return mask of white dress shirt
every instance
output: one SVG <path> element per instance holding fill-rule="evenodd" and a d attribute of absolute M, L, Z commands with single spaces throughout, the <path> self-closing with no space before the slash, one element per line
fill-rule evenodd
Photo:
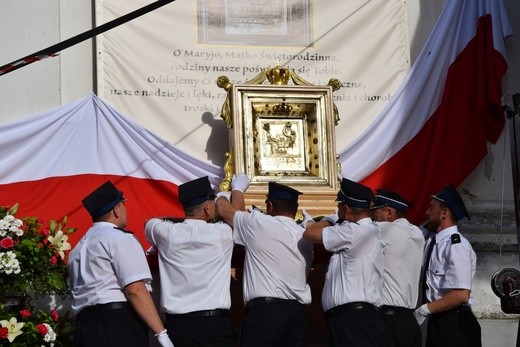
<path fill-rule="evenodd" d="M 157 219 L 150 219 L 145 226 L 145 234 L 148 241 L 159 250 L 159 270 L 161 282 L 161 306 L 165 313 L 172 314 L 181 314 L 200 310 L 229 309 L 231 305 L 230 290 L 231 266 L 231 259 L 233 247 L 232 230 L 229 225 L 222 223 L 209 223 L 203 220 L 187 219 L 181 223 L 174 223 Z"/>
<path fill-rule="evenodd" d="M 425 240 L 422 231 L 416 226 L 410 223 L 404 218 L 400 218 L 392 222 L 379 222 L 382 240 L 385 244 L 384 253 L 385 264 L 384 264 L 383 287 L 383 305 L 403 307 L 410 309 L 415 309 L 417 304 L 422 260 Z"/>
<path fill-rule="evenodd" d="M 75 315 L 88 306 L 113 302 L 123 302 L 127 300 L 124 294 L 124 287 L 129 284 L 141 280 L 149 283 L 152 277 L 142 247 L 133 234 L 117 229 L 115 224 L 105 222 L 96 222 L 84 235 L 69 255 L 68 266 L 72 297 L 72 310 Z"/>
<path fill-rule="evenodd" d="M 441 299 L 448 291 L 455 289 L 472 289 L 472 282 L 476 269 L 476 255 L 469 241 L 458 232 L 457 226 L 452 226 L 441 231 L 434 235 L 436 242 L 432 252 L 428 269 L 426 276 L 426 281 L 428 288 L 426 292 L 426 296 L 429 302 Z M 473 296 L 471 292 L 469 303 L 471 306 L 473 302 Z"/>
<path fill-rule="evenodd" d="M 309 304 L 311 300 L 311 292 L 307 280 L 307 275 L 313 260 L 313 244 L 303 239 L 303 229 L 292 218 L 281 216 L 274 217 L 258 211 L 248 212 L 237 211 L 234 216 L 233 222 L 234 228 L 234 243 L 244 245 L 246 249 L 244 264 L 243 290 L 245 303 L 257 297 L 272 297 L 284 299 L 297 300 L 304 304 Z"/>
<path fill-rule="evenodd" d="M 322 238 L 325 249 L 333 253 L 330 259 L 322 295 L 322 303 L 325 311 L 340 305 L 351 302 L 367 302 L 377 306 L 382 305 L 383 267 L 384 263 L 383 252 L 384 245 L 380 238 L 380 229 L 370 218 L 364 218 L 355 223 L 343 222 L 342 224 L 324 228 Z"/>

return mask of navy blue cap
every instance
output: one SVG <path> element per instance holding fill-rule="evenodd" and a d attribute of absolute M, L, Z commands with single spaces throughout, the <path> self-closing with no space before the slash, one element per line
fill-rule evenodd
<path fill-rule="evenodd" d="M 268 184 L 268 191 L 267 198 L 275 200 L 287 200 L 298 201 L 298 198 L 302 193 L 290 187 L 271 181 Z"/>
<path fill-rule="evenodd" d="M 119 202 L 124 200 L 123 193 L 116 188 L 109 180 L 102 185 L 89 194 L 89 195 L 82 200 L 82 203 L 93 219 L 97 219 L 114 208 Z"/>
<path fill-rule="evenodd" d="M 444 188 L 438 193 L 431 196 L 433 198 L 442 202 L 446 204 L 455 216 L 457 220 L 461 220 L 462 218 L 466 217 L 470 220 L 469 214 L 466 208 L 462 198 L 455 188 L 450 184 Z"/>
<path fill-rule="evenodd" d="M 214 190 L 211 186 L 208 176 L 204 176 L 180 185 L 179 184 L 178 193 L 179 200 L 184 208 L 192 207 L 200 204 L 207 200 L 212 198 L 215 194 Z"/>
<path fill-rule="evenodd" d="M 404 211 L 411 205 L 407 200 L 397 193 L 389 190 L 379 189 L 376 192 L 373 207 L 372 205 L 371 209 L 377 209 L 386 206 L 391 207 L 397 210 Z"/>
<path fill-rule="evenodd" d="M 342 178 L 340 191 L 338 192 L 336 201 L 342 202 L 349 206 L 355 207 L 366 208 L 370 208 L 371 203 L 374 199 L 373 193 L 371 189 L 361 184 L 345 178 Z"/>

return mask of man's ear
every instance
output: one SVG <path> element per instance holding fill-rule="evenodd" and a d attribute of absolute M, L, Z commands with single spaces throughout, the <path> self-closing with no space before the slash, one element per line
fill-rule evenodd
<path fill-rule="evenodd" d="M 112 212 L 115 218 L 119 218 L 120 214 L 119 207 L 119 205 L 117 205 L 112 209 L 111 214 Z"/>
<path fill-rule="evenodd" d="M 450 213 L 450 210 L 447 208 L 442 208 L 441 212 L 440 213 L 441 220 L 443 220 L 449 217 Z"/>
<path fill-rule="evenodd" d="M 206 216 L 210 215 L 209 214 L 209 203 L 205 202 L 203 206 L 203 210 Z"/>
<path fill-rule="evenodd" d="M 209 217 L 213 218 L 213 217 L 210 212 L 210 208 L 209 205 L 211 205 L 207 202 L 205 202 L 203 206 L 203 212 L 206 219 L 211 218 Z M 216 210 L 216 205 L 215 207 L 215 212 Z"/>
<path fill-rule="evenodd" d="M 273 206 L 271 201 L 267 200 L 266 203 L 266 213 L 267 213 L 272 210 L 272 208 Z"/>

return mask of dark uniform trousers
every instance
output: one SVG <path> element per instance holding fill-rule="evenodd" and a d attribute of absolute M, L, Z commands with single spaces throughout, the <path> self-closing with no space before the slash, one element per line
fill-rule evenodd
<path fill-rule="evenodd" d="M 74 332 L 73 341 L 75 347 L 102 347 L 106 346 L 115 347 L 145 347 L 149 346 L 148 328 L 144 322 L 140 319 L 127 302 L 116 302 L 112 303 L 96 305 L 85 308 L 78 313 Z"/>
<path fill-rule="evenodd" d="M 171 340 L 175 347 L 233 347 L 235 344 L 235 333 L 231 325 L 229 317 L 229 310 L 223 309 L 196 311 L 184 314 L 165 314 L 166 320 L 165 325 Z"/>
<path fill-rule="evenodd" d="M 478 347 L 482 346 L 481 339 L 481 328 L 470 307 L 463 305 L 455 309 L 444 312 L 433 314 L 428 318 L 426 345 L 428 347 Z"/>
<path fill-rule="evenodd" d="M 306 311 L 306 306 L 296 300 L 289 300 L 276 298 L 262 297 L 250 300 L 246 306 L 245 316 L 241 327 L 240 346 L 245 347 L 298 347 L 307 345 L 308 323 L 308 319 Z"/>
<path fill-rule="evenodd" d="M 334 347 L 354 346 L 371 347 L 369 346 L 378 347 L 384 346 L 384 323 L 382 315 L 378 310 L 376 306 L 366 302 L 353 302 L 337 306 L 325 312 L 325 318 L 327 323 L 330 341 L 330 345 Z"/>
<path fill-rule="evenodd" d="M 422 333 L 420 328 L 414 315 L 414 310 L 401 307 L 383 305 L 379 310 L 382 314 L 385 324 L 384 338 L 385 340 L 385 347 L 422 347 Z"/>

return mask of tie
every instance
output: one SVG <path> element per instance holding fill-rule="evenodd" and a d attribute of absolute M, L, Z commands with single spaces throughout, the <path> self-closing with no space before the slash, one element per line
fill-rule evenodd
<path fill-rule="evenodd" d="M 429 244 L 426 255 L 424 266 L 424 274 L 422 286 L 422 291 L 423 303 L 427 303 L 428 302 L 426 297 L 427 285 L 427 277 L 429 266 L 430 261 L 433 249 L 436 243 L 436 238 L 437 237 L 433 236 Z"/>

